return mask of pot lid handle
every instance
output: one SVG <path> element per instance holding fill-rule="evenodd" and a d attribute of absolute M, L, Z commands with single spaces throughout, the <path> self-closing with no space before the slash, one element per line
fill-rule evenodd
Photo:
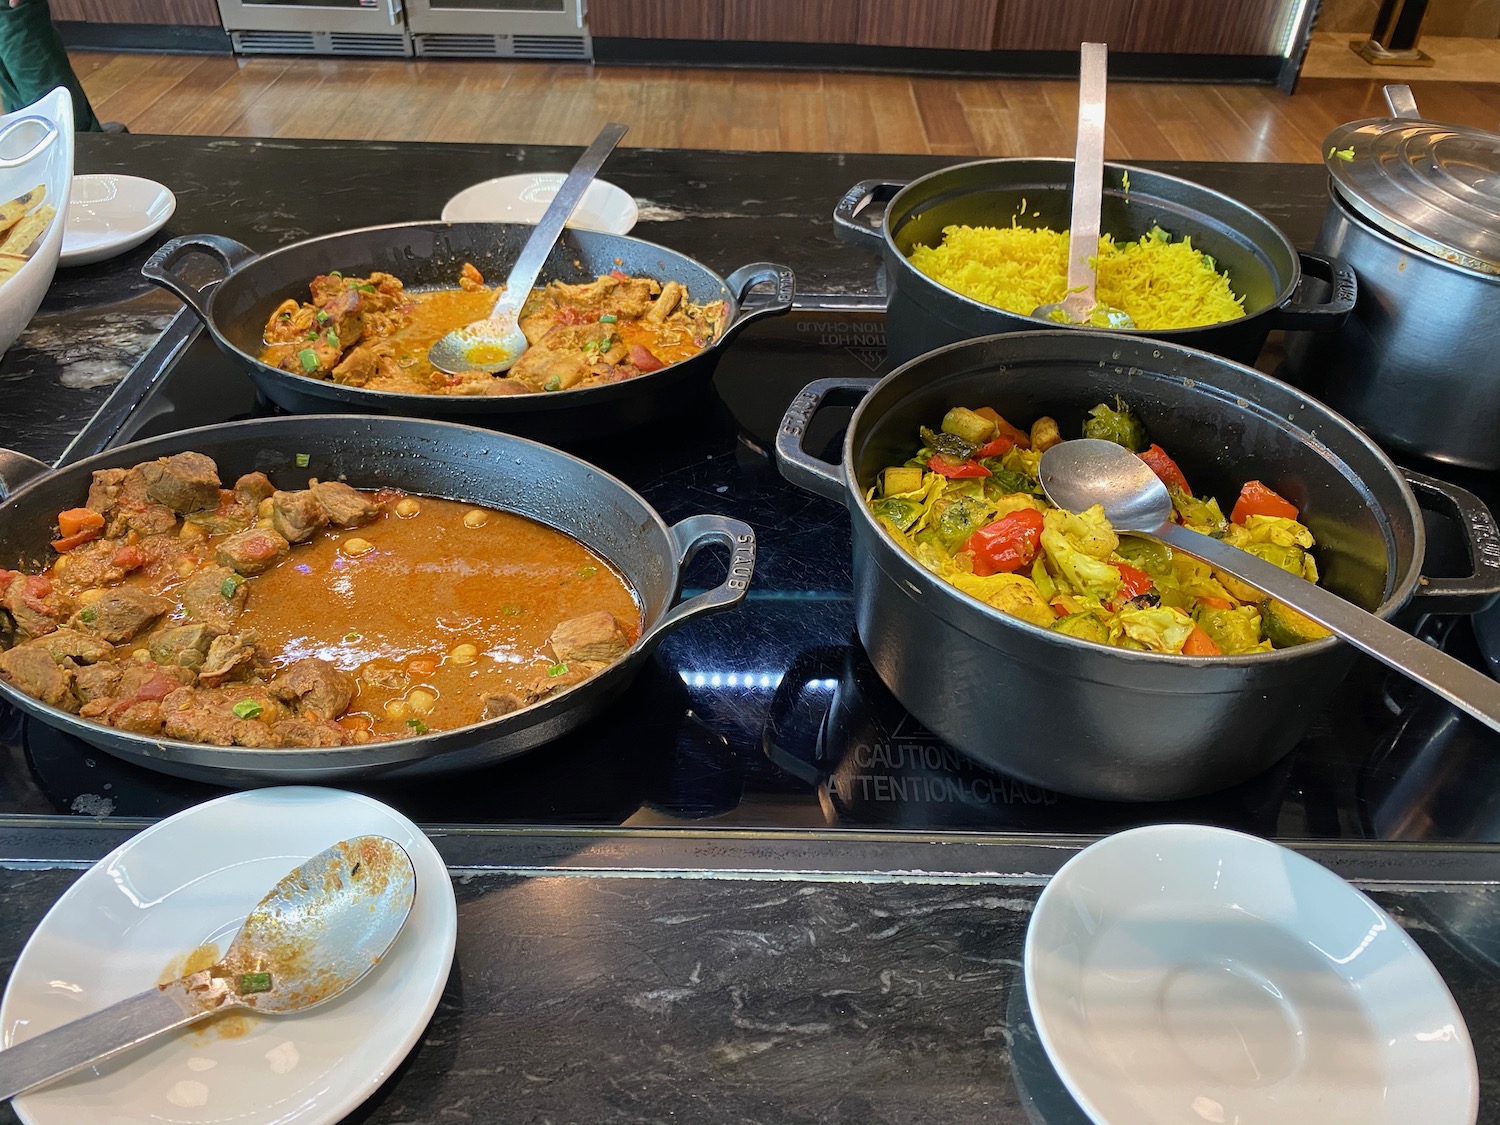
<path fill-rule="evenodd" d="M 1412 88 L 1404 84 L 1389 84 L 1383 87 L 1384 98 L 1394 117 L 1408 119 L 1420 119 L 1420 113 L 1417 106 Z"/>

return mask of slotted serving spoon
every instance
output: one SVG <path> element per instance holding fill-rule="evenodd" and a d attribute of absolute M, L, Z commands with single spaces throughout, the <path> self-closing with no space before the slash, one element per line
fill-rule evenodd
<path fill-rule="evenodd" d="M 496 373 L 509 369 L 529 345 L 518 324 L 519 313 L 564 227 L 603 164 L 630 126 L 612 122 L 605 126 L 575 164 L 532 231 L 512 267 L 489 317 L 443 335 L 428 351 L 428 359 L 434 367 L 450 374 L 472 371 Z"/>
<path fill-rule="evenodd" d="M 0 1051 L 0 1102 L 113 1056 L 165 1032 L 239 1006 L 277 1015 L 303 1011 L 332 999 L 364 977 L 383 958 L 403 928 L 415 899 L 415 870 L 404 848 L 388 838 L 370 835 L 345 840 L 317 854 L 284 876 L 249 914 L 222 960 L 213 966 L 139 994 Z"/>
<path fill-rule="evenodd" d="M 1107 46 L 1101 43 L 1082 43 L 1079 102 L 1068 252 L 1067 293 L 1061 301 L 1038 306 L 1030 315 L 1057 323 L 1091 325 L 1096 314 L 1102 314 L 1104 323 L 1096 326 L 1127 330 L 1136 327 L 1131 317 L 1123 311 L 1099 305 L 1096 296 L 1096 272 L 1092 259 L 1098 255 L 1104 175 L 1103 160 L 1107 79 Z"/>
<path fill-rule="evenodd" d="M 1101 439 L 1078 439 L 1050 447 L 1040 459 L 1040 479 L 1049 501 L 1074 513 L 1099 503 L 1116 531 L 1137 533 L 1193 556 L 1240 579 L 1318 623 L 1366 653 L 1422 685 L 1492 728 L 1500 731 L 1500 683 L 1343 598 L 1258 557 L 1172 522 L 1172 501 L 1164 485 L 1138 456 L 1116 443 Z"/>

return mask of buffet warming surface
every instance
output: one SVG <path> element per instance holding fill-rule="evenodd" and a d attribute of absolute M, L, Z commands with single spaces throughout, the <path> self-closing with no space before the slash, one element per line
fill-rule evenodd
<path fill-rule="evenodd" d="M 642 204 L 635 236 L 668 245 L 724 273 L 753 260 L 783 261 L 796 271 L 806 307 L 748 331 L 720 364 L 717 405 L 674 426 L 667 442 L 639 432 L 569 450 L 623 477 L 670 521 L 703 510 L 747 520 L 762 537 L 761 562 L 747 606 L 672 636 L 623 702 L 560 743 L 459 782 L 367 788 L 436 832 L 458 886 L 461 938 L 450 989 L 414 1056 L 352 1120 L 648 1121 L 687 1114 L 700 1121 L 907 1121 L 939 1113 L 956 1121 L 1080 1121 L 1038 1052 L 1019 988 L 1020 943 L 1038 886 L 1085 837 L 1154 820 L 1193 819 L 1289 840 L 1323 840 L 1315 855 L 1368 889 L 1413 931 L 1453 989 L 1477 1043 L 1481 1079 L 1496 1075 L 1494 966 L 1484 920 L 1493 918 L 1495 825 L 1480 806 L 1498 778 L 1483 736 L 1412 741 L 1436 722 L 1405 689 L 1363 663 L 1288 761 L 1224 795 L 1166 806 L 1115 806 L 1063 797 L 971 767 L 893 708 L 852 636 L 847 517 L 781 481 L 768 450 L 785 403 L 811 378 L 879 371 L 884 329 L 878 314 L 837 306 L 879 294 L 874 259 L 836 243 L 828 216 L 838 195 L 861 178 L 916 176 L 944 159 L 624 150 L 607 173 Z M 356 144 L 92 136 L 79 138 L 79 172 L 126 171 L 159 179 L 179 194 L 179 212 L 159 238 L 117 261 L 60 273 L 41 315 L 0 364 L 0 444 L 52 461 L 167 323 L 176 305 L 138 277 L 140 262 L 169 235 L 223 233 L 260 249 L 339 229 L 432 216 L 458 188 L 495 174 L 566 167 L 572 150 L 441 146 Z M 1 963 L 9 964 L 42 913 L 84 866 L 137 826 L 218 792 L 133 768 L 10 713 L 0 715 Z M 242 375 L 200 338 L 127 422 L 120 440 L 266 411 Z M 1324 210 L 1324 172 L 1315 166 L 1168 165 L 1163 168 L 1242 198 L 1308 247 Z M 688 575 L 688 586 L 712 585 L 723 566 L 704 557 Z M 1439 622 L 1463 651 L 1467 623 Z M 1479 1119 L 1500 1121 L 1487 1085 Z M 1460 479 L 1493 497 L 1494 481 Z"/>

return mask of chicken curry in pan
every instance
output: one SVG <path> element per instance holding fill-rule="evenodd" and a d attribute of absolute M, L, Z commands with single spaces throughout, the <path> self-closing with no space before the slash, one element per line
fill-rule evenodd
<path fill-rule="evenodd" d="M 564 533 L 513 513 L 386 490 L 365 493 L 339 481 L 313 481 L 304 489 L 281 491 L 262 473 L 250 473 L 224 489 L 212 459 L 189 451 L 129 468 L 95 471 L 85 506 L 60 512 L 54 562 L 39 574 L 0 570 L 0 675 L 25 694 L 80 717 L 142 735 L 257 748 L 342 746 L 453 729 L 517 710 L 591 677 L 625 654 L 641 633 L 641 611 L 627 582 L 602 558 Z"/>
<path fill-rule="evenodd" d="M 630 276 L 617 270 L 582 285 L 555 281 L 531 291 L 518 319 L 529 346 L 508 372 L 498 375 L 477 371 L 448 374 L 431 366 L 427 350 L 446 333 L 489 316 L 497 295 L 472 264 L 465 263 L 456 289 L 408 292 L 399 278 L 378 271 L 367 277 L 345 277 L 336 271 L 312 279 L 310 301 L 285 300 L 272 314 L 265 327 L 261 362 L 297 374 L 385 392 L 451 395 L 504 395 L 562 391 L 619 382 L 688 359 L 713 343 L 722 331 L 727 308 L 724 300 L 694 305 L 680 282 Z"/>

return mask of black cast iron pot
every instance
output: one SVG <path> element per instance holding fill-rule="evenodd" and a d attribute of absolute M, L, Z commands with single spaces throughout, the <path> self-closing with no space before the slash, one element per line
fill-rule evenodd
<path fill-rule="evenodd" d="M 834 217 L 840 238 L 882 254 L 889 288 L 886 328 L 890 358 L 899 363 L 947 343 L 999 332 L 1036 331 L 1038 320 L 1002 310 L 959 294 L 918 271 L 908 260 L 914 245 L 938 246 L 947 225 L 1006 226 L 1014 218 L 1022 225 L 1064 230 L 1069 226 L 1073 161 L 1062 159 L 1001 159 L 957 165 L 908 182 L 869 180 L 853 186 L 836 206 Z M 1221 324 L 1171 331 L 1151 331 L 1148 335 L 1252 364 L 1273 329 L 1329 331 L 1339 328 L 1356 303 L 1356 275 L 1339 260 L 1297 251 L 1273 223 L 1232 198 L 1189 181 L 1131 166 L 1107 163 L 1100 229 L 1120 242 L 1137 239 L 1157 226 L 1212 256 L 1228 274 L 1234 292 L 1244 299 L 1245 316 Z M 1300 294 L 1303 271 L 1329 283 L 1326 300 L 1304 299 Z M 865 215 L 871 204 L 886 203 L 877 225 Z"/>
<path fill-rule="evenodd" d="M 989 405 L 1022 425 L 1049 413 L 1074 437 L 1088 408 L 1120 395 L 1143 419 L 1153 440 L 1173 454 L 1198 492 L 1231 500 L 1248 479 L 1260 479 L 1297 504 L 1316 538 L 1322 584 L 1385 618 L 1397 612 L 1419 588 L 1448 612 L 1474 612 L 1500 591 L 1500 535 L 1483 504 L 1465 491 L 1396 468 L 1367 437 L 1315 400 L 1250 368 L 1198 351 L 1134 337 L 1062 330 L 986 337 L 939 349 L 900 367 L 881 381 L 815 381 L 790 405 L 777 439 L 778 462 L 789 480 L 849 507 L 853 524 L 855 620 L 870 661 L 897 699 L 934 733 L 995 770 L 1066 793 L 1115 800 L 1165 800 L 1217 791 L 1265 770 L 1290 750 L 1351 664 L 1354 651 L 1334 638 L 1271 653 L 1203 658 L 1135 652 L 1090 643 L 1024 622 L 969 597 L 926 570 L 883 533 L 863 499 L 881 468 L 905 461 L 917 449 L 919 424 L 933 425 L 950 407 Z M 1472 576 L 1454 580 L 1422 578 L 1425 530 L 1412 485 L 1439 498 L 1471 533 Z M 825 398 L 841 390 L 869 390 L 849 424 L 839 465 L 823 462 L 802 449 L 802 434 Z"/>
<path fill-rule="evenodd" d="M 286 298 L 307 300 L 310 280 L 333 269 L 353 277 L 381 271 L 393 274 L 413 290 L 455 287 L 462 264 L 472 262 L 491 283 L 503 279 L 532 228 L 510 224 L 418 222 L 347 231 L 295 243 L 261 255 L 234 240 L 215 235 L 184 236 L 166 243 L 144 264 L 142 275 L 180 296 L 204 322 L 218 346 L 241 364 L 266 399 L 292 412 L 349 411 L 459 420 L 551 440 L 613 432 L 681 410 L 695 392 L 706 390 L 723 349 L 746 325 L 762 317 L 785 314 L 791 307 L 796 280 L 788 266 L 753 262 L 723 278 L 691 258 L 637 238 L 567 228 L 550 254 L 538 281 L 588 282 L 613 270 L 682 283 L 695 303 L 726 301 L 726 324 L 716 342 L 689 359 L 619 383 L 554 392 L 501 396 L 448 396 L 396 393 L 355 387 L 285 371 L 260 362 L 265 322 Z M 194 254 L 208 254 L 220 267 L 216 277 L 190 279 L 182 261 Z M 773 295 L 751 300 L 751 290 L 762 284 L 774 285 Z"/>
<path fill-rule="evenodd" d="M 116 448 L 33 479 L 0 503 L 0 567 L 35 570 L 48 559 L 58 511 L 81 504 L 95 469 L 126 466 L 192 449 L 214 458 L 224 481 L 258 469 L 282 489 L 304 488 L 309 478 L 342 479 L 359 488 L 395 487 L 419 495 L 467 501 L 519 513 L 563 531 L 609 560 L 635 591 L 642 613 L 642 634 L 625 656 L 588 680 L 521 710 L 461 728 L 391 741 L 324 749 L 222 747 L 136 734 L 91 722 L 41 703 L 0 679 L 0 697 L 34 716 L 116 756 L 168 774 L 227 786 L 304 783 L 449 772 L 507 760 L 555 738 L 600 712 L 625 690 L 663 636 L 699 615 L 731 608 L 743 600 L 753 573 L 756 540 L 750 526 L 720 515 L 695 515 L 668 527 L 642 497 L 615 478 L 577 458 L 522 438 L 449 423 L 377 416 L 315 415 L 234 422 L 183 431 Z M 700 548 L 715 543 L 731 551 L 729 571 L 720 586 L 678 602 L 682 570 Z M 7 460 L 5 482 L 14 484 L 23 466 Z"/>

